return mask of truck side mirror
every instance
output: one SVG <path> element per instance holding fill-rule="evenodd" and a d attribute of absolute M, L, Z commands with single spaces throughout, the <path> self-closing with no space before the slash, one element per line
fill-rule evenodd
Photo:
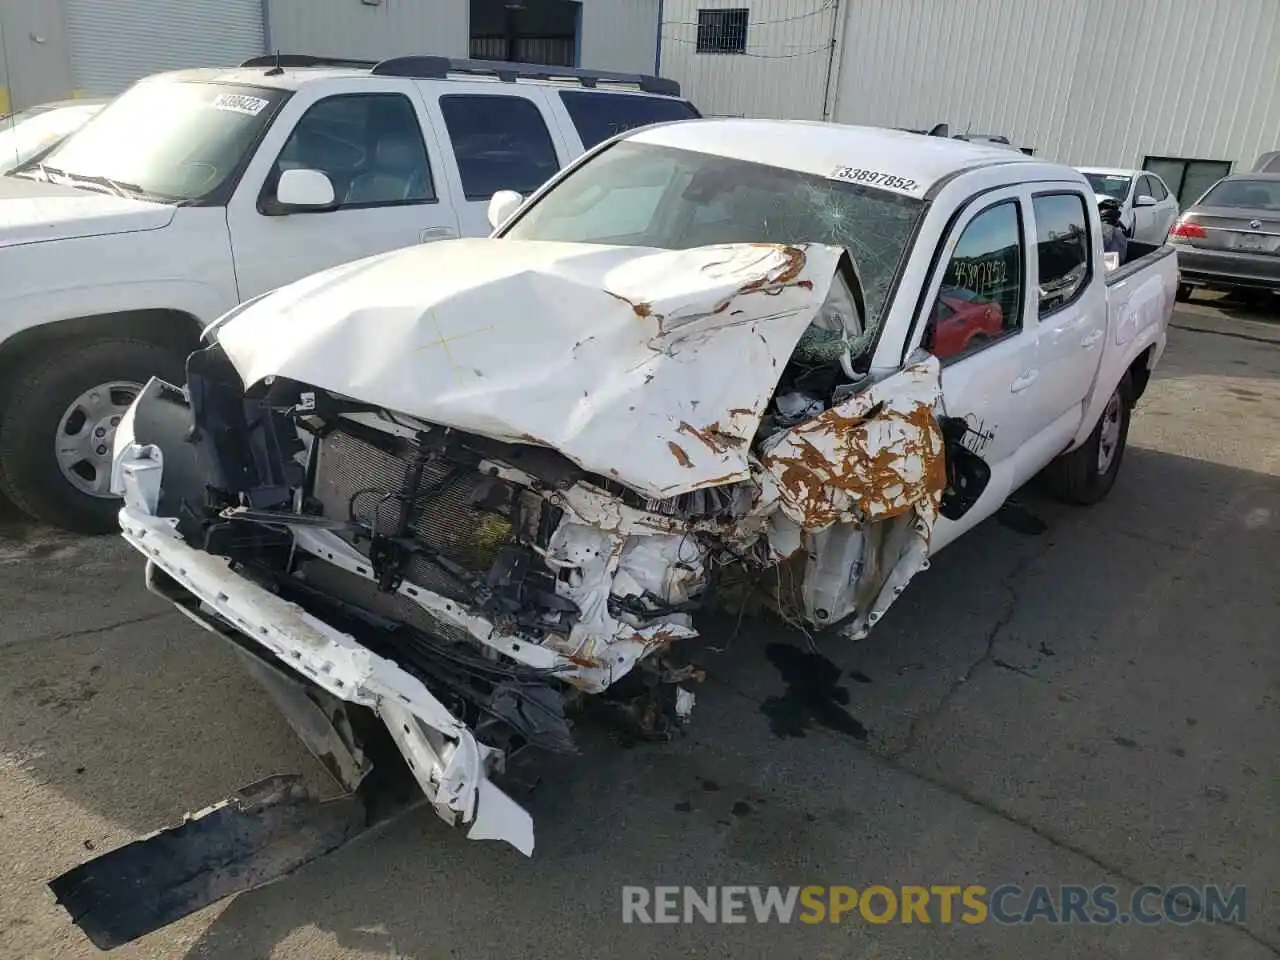
<path fill-rule="evenodd" d="M 1139 195 L 1135 201 L 1135 207 L 1148 207 L 1155 206 L 1157 202 L 1154 197 L 1147 195 Z"/>
<path fill-rule="evenodd" d="M 495 231 L 504 224 L 516 211 L 525 200 L 521 194 L 512 190 L 500 190 L 493 194 L 489 202 L 487 210 L 488 222 Z"/>
<path fill-rule="evenodd" d="M 293 168 L 282 171 L 276 187 L 274 202 L 270 206 L 269 212 L 275 215 L 283 215 L 293 212 L 316 212 L 332 209 L 336 203 L 336 194 L 332 183 L 326 174 L 318 170 Z"/>

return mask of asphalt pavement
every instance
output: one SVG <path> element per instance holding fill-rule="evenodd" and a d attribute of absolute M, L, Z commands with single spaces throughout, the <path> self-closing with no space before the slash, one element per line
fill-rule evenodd
<path fill-rule="evenodd" d="M 275 884 L 221 903 L 112 954 L 123 958 L 385 958 L 759 956 L 894 958 L 1272 958 L 1280 949 L 1280 327 L 1201 302 L 1179 310 L 1166 357 L 1135 417 L 1121 478 L 1107 502 L 1085 511 L 1020 494 L 1020 510 L 990 521 L 940 554 L 865 641 L 808 649 L 804 639 L 770 622 L 710 620 L 698 658 L 707 671 L 688 735 L 671 744 L 630 746 L 588 731 L 581 758 L 549 765 L 526 803 L 536 819 L 537 849 L 530 860 L 495 842 L 470 842 L 420 809 Z M 0 521 L 0 958 L 78 958 L 98 955 L 44 891 L 47 878 L 272 773 L 318 769 L 224 644 L 143 591 L 140 560 L 117 538 L 84 539 L 48 531 L 10 517 Z M 624 925 L 622 887 L 661 885 L 984 885 L 1069 885 L 1246 887 L 1244 918 L 1223 924 L 1062 924 L 869 923 L 855 911 L 838 924 Z"/>

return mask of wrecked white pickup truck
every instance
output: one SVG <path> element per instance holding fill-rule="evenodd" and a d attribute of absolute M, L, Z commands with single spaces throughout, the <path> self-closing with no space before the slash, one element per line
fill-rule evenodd
<path fill-rule="evenodd" d="M 1162 352 L 1176 286 L 1173 250 L 1130 244 L 1130 262 L 1106 269 L 1092 189 L 1078 172 L 1000 149 L 894 132 L 819 124 L 712 120 L 646 128 L 602 145 L 530 197 L 489 239 L 440 242 L 363 260 L 300 281 L 227 314 L 188 362 L 186 387 L 151 381 L 117 430 L 114 475 L 124 536 L 145 556 L 148 585 L 202 625 L 230 640 L 346 794 L 322 803 L 290 777 L 272 778 L 172 829 L 99 857 L 51 882 L 55 894 L 99 947 L 125 942 L 230 893 L 267 881 L 341 844 L 383 814 L 370 784 L 399 767 L 444 820 L 532 853 L 531 817 L 492 780 L 521 751 L 573 752 L 572 716 L 583 702 L 612 701 L 644 733 L 660 736 L 690 715 L 698 671 L 679 659 L 697 608 L 729 595 L 763 597 L 789 622 L 839 638 L 864 635 L 941 547 L 995 511 L 1016 488 L 1043 471 L 1066 499 L 1089 504 L 1108 493 L 1121 463 L 1130 412 Z"/>

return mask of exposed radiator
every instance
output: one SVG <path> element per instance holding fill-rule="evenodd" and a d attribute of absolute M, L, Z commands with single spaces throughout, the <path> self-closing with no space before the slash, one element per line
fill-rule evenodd
<path fill-rule="evenodd" d="M 355 520 L 367 524 L 375 520 L 377 533 L 394 534 L 407 519 L 411 534 L 431 550 L 483 578 L 491 567 L 500 549 L 514 539 L 516 529 L 510 517 L 494 507 L 496 482 L 473 469 L 443 460 L 424 464 L 414 494 L 403 497 L 419 449 L 413 441 L 395 437 L 378 438 L 378 445 L 346 428 L 339 427 L 320 437 L 313 494 L 328 518 Z M 462 583 L 426 558 L 414 557 L 405 571 L 405 578 L 457 600 L 466 600 L 468 592 Z M 498 502 L 517 493 L 504 485 L 496 494 Z"/>

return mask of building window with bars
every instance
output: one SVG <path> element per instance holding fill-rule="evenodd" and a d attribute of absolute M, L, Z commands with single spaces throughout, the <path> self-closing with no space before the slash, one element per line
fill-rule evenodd
<path fill-rule="evenodd" d="M 735 9 L 702 9 L 698 11 L 696 53 L 742 54 L 746 52 L 746 43 L 748 24 L 748 8 L 737 8 Z"/>

